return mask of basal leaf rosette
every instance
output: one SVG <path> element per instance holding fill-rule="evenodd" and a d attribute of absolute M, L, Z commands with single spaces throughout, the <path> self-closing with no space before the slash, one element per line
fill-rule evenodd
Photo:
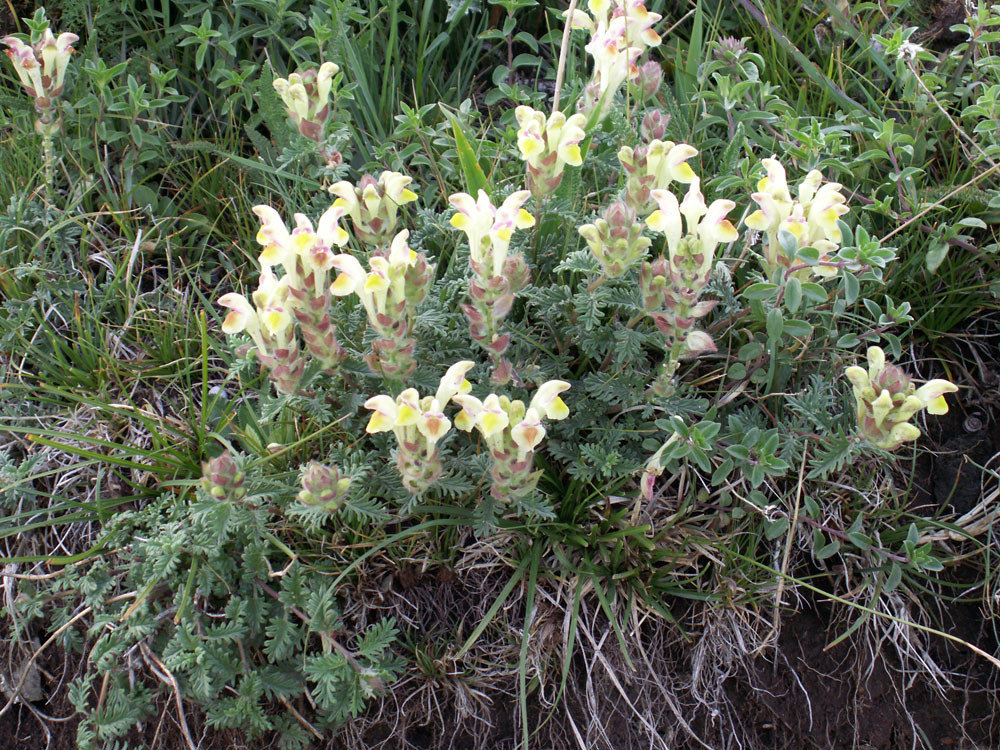
<path fill-rule="evenodd" d="M 472 387 L 464 377 L 475 364 L 470 361 L 460 361 L 449 368 L 441 379 L 436 393 L 432 396 L 421 397 L 415 388 L 407 388 L 394 399 L 387 395 L 376 395 L 366 401 L 364 406 L 373 412 L 366 429 L 369 434 L 392 431 L 397 439 L 397 467 L 405 488 L 415 494 L 422 494 L 440 477 L 443 468 L 437 448 L 438 443 L 450 430 L 452 423 L 443 411 L 449 402 L 469 392 Z"/>
<path fill-rule="evenodd" d="M 542 472 L 534 470 L 534 454 L 545 435 L 544 420 L 562 420 L 570 413 L 560 394 L 569 389 L 571 384 L 558 380 L 550 380 L 540 386 L 527 407 L 522 401 L 491 393 L 482 400 L 467 394 L 456 395 L 453 400 L 463 408 L 455 418 L 455 427 L 468 432 L 475 429 L 480 433 L 490 453 L 493 463 L 491 470 L 491 493 L 496 500 L 506 503 L 533 492 Z"/>
<path fill-rule="evenodd" d="M 799 269 L 791 273 L 804 280 L 811 275 L 826 278 L 837 275 L 837 268 L 828 262 L 838 250 L 843 237 L 837 221 L 850 210 L 838 183 L 829 182 L 824 184 L 822 173 L 812 169 L 801 182 L 797 191 L 797 198 L 793 200 L 787 184 L 785 169 L 776 158 L 761 160 L 767 174 L 758 183 L 758 191 L 750 196 L 760 207 L 745 220 L 747 226 L 763 233 L 765 237 L 763 263 L 765 272 L 770 276 L 778 268 L 791 268 L 793 261 L 781 246 L 778 235 L 781 230 L 793 234 L 798 248 L 812 247 L 819 251 L 819 262 L 810 268 Z"/>
<path fill-rule="evenodd" d="M 862 436 L 875 447 L 888 451 L 894 451 L 904 443 L 916 440 L 921 434 L 919 428 L 909 422 L 923 408 L 933 415 L 945 414 L 949 410 L 944 395 L 958 391 L 957 386 L 947 380 L 934 379 L 916 389 L 909 377 L 897 366 L 887 362 L 884 351 L 878 347 L 870 347 L 867 352 L 868 370 L 855 366 L 847 367 L 845 374 L 852 385 L 856 404 L 857 423 Z"/>

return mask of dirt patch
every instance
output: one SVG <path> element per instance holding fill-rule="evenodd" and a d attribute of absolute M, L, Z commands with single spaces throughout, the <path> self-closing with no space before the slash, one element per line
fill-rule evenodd
<path fill-rule="evenodd" d="M 13 0 L 11 3 L 4 2 L 0 2 L 0 30 L 4 33 L 15 33 L 26 32 L 26 29 L 21 19 L 32 17 L 34 9 L 34 2 Z"/>
<path fill-rule="evenodd" d="M 943 518 L 957 517 L 972 511 L 998 483 L 992 473 L 1000 468 L 1000 363 L 983 363 L 981 359 L 978 369 L 957 382 L 961 387 L 959 393 L 949 398 L 949 413 L 928 419 L 922 427 L 925 433 L 922 445 L 928 449 L 918 455 L 913 476 L 913 490 L 910 495 L 910 508 L 921 515 Z"/>
<path fill-rule="evenodd" d="M 945 49 L 967 40 L 967 35 L 950 30 L 952 26 L 965 23 L 966 19 L 966 3 L 962 0 L 942 0 L 933 4 L 930 15 L 933 20 L 922 35 L 922 41 L 933 44 L 935 48 Z"/>
<path fill-rule="evenodd" d="M 822 608 L 798 613 L 784 622 L 776 659 L 756 663 L 748 680 L 734 680 L 726 685 L 733 703 L 747 705 L 751 730 L 762 747 L 778 749 L 857 750 L 901 750 L 924 746 L 932 748 L 976 748 L 997 738 L 995 707 L 988 687 L 995 678 L 987 661 L 970 657 L 968 652 L 934 643 L 929 650 L 953 678 L 953 686 L 941 693 L 922 676 L 902 673 L 889 648 L 877 653 L 860 653 L 853 647 L 842 643 L 827 651 L 826 647 L 837 635 L 827 631 L 828 615 Z M 997 640 L 980 632 L 983 621 L 975 607 L 953 608 L 949 631 L 966 633 L 988 651 L 996 652 Z"/>
<path fill-rule="evenodd" d="M 14 702 L 0 718 L 0 747 L 21 750 L 69 750 L 76 747 L 76 736 L 78 720 L 74 714 L 74 709 L 67 699 L 64 682 L 72 677 L 70 670 L 71 662 L 56 651 L 44 651 L 38 660 L 43 699 L 26 704 Z M 9 697 L 5 692 L 0 694 L 2 698 L 1 709 Z"/>
<path fill-rule="evenodd" d="M 903 673 L 894 648 L 889 642 L 869 648 L 864 637 L 826 649 L 844 627 L 829 625 L 836 613 L 824 602 L 785 617 L 777 649 L 755 659 L 744 654 L 720 689 L 736 721 L 727 730 L 683 688 L 689 685 L 699 637 L 691 621 L 683 624 L 693 640 L 685 642 L 677 629 L 662 622 L 648 622 L 640 635 L 649 663 L 632 654 L 637 670 L 627 669 L 613 637 L 604 639 L 599 659 L 590 647 L 576 650 L 565 696 L 529 746 L 549 750 L 573 750 L 583 746 L 590 750 L 646 750 L 652 746 L 683 750 L 705 747 L 680 728 L 675 708 L 708 746 L 722 750 L 908 750 L 923 747 L 945 750 L 981 750 L 1000 734 L 996 671 L 984 660 L 939 638 L 926 639 L 926 653 L 941 667 L 951 683 L 942 693 L 921 673 Z M 514 750 L 521 738 L 516 674 L 509 671 L 479 683 L 473 674 L 427 674 L 411 668 L 386 696 L 372 703 L 371 710 L 337 736 L 312 744 L 313 750 Z M 26 706 L 15 706 L 0 718 L 0 747 L 22 750 L 70 750 L 76 747 L 76 720 L 65 696 L 65 684 L 79 666 L 79 657 L 67 659 L 54 650 L 43 657 L 44 687 L 50 698 L 35 705 L 43 713 L 60 721 L 45 720 L 48 735 Z M 440 569 L 422 572 L 400 570 L 399 592 L 418 604 L 409 614 L 416 619 L 425 615 L 431 628 L 441 628 L 440 613 L 427 604 L 449 586 L 457 601 L 468 604 L 466 584 Z M 132 745 L 155 750 L 186 748 L 172 698 L 161 698 L 151 719 L 128 737 Z M 997 634 L 975 605 L 949 606 L 939 627 L 994 654 L 1000 646 Z M 278 747 L 280 738 L 272 734 L 252 740 L 235 731 L 212 732 L 193 704 L 184 705 L 187 724 L 199 750 Z M 549 706 L 533 687 L 528 696 L 528 726 L 534 731 L 548 715 Z M 672 690 L 672 697 L 657 701 L 654 683 Z M 585 624 L 599 638 L 605 629 L 599 619 Z M 664 744 L 650 744 L 650 731 L 658 734 Z M 452 642 L 441 629 L 434 636 Z M 550 690 L 552 673 L 545 676 Z"/>

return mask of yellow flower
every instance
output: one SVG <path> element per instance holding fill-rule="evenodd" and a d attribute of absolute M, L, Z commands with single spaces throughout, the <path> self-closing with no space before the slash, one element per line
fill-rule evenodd
<path fill-rule="evenodd" d="M 347 252 L 331 258 L 330 265 L 340 271 L 329 289 L 334 296 L 344 296 L 356 293 L 364 305 L 370 321 L 377 327 L 382 325 L 378 317 L 386 313 L 389 297 L 395 304 L 406 298 L 406 270 L 417 262 L 418 254 L 407 245 L 409 230 L 403 230 L 393 239 L 388 257 L 374 256 L 369 260 L 370 271 L 366 272 L 358 260 Z"/>
<path fill-rule="evenodd" d="M 594 76 L 587 89 L 593 91 L 586 96 L 586 110 L 600 103 L 599 116 L 602 120 L 610 110 L 614 96 L 628 77 L 635 74 L 635 61 L 644 51 L 661 43 L 660 37 L 652 28 L 662 17 L 658 14 L 648 12 L 642 0 L 617 0 L 614 4 L 608 0 L 591 0 L 588 5 L 592 15 L 578 9 L 564 12 L 564 16 L 572 29 L 583 29 L 589 32 L 591 38 L 584 47 L 594 60 Z"/>
<path fill-rule="evenodd" d="M 397 426 L 398 411 L 397 402 L 387 395 L 378 395 L 370 398 L 364 403 L 364 408 L 374 411 L 365 430 L 370 434 L 391 430 Z"/>
<path fill-rule="evenodd" d="M 446 405 L 454 396 L 468 393 L 471 389 L 471 384 L 464 377 L 476 364 L 471 361 L 461 361 L 451 365 L 441 379 L 436 393 L 435 398 L 442 406 Z"/>
<path fill-rule="evenodd" d="M 537 169 L 544 167 L 548 176 L 553 177 L 562 173 L 564 165 L 579 166 L 583 163 L 579 144 L 585 136 L 584 126 L 587 119 L 581 114 L 577 113 L 567 118 L 561 111 L 555 111 L 546 119 L 544 113 L 522 104 L 515 109 L 515 116 L 520 126 L 517 141 L 522 156 L 529 165 Z M 544 164 L 553 153 L 557 156 L 553 164 Z"/>
<path fill-rule="evenodd" d="M 451 399 L 462 407 L 461 411 L 456 415 L 454 423 L 457 428 L 463 431 L 468 432 L 477 426 L 479 417 L 483 409 L 483 404 L 481 400 L 474 396 L 466 394 L 457 394 Z"/>
<path fill-rule="evenodd" d="M 79 40 L 78 36 L 69 32 L 65 32 L 56 37 L 48 27 L 43 32 L 42 37 L 34 46 L 30 46 L 13 36 L 3 37 L 0 42 L 10 47 L 7 53 L 22 84 L 35 99 L 55 98 L 61 93 L 70 57 L 74 50 L 72 44 Z"/>
<path fill-rule="evenodd" d="M 840 193 L 841 185 L 837 183 L 822 184 L 822 174 L 817 170 L 811 170 L 798 186 L 797 199 L 793 201 L 787 185 L 785 170 L 775 157 L 761 161 L 767 173 L 758 183 L 758 191 L 750 196 L 760 207 L 745 219 L 746 226 L 766 234 L 765 266 L 769 273 L 779 265 L 787 266 L 791 263 L 778 243 L 777 234 L 782 230 L 790 232 L 796 239 L 799 247 L 812 247 L 819 251 L 820 263 L 807 270 L 794 273 L 801 277 L 810 274 L 828 278 L 837 274 L 836 267 L 825 262 L 837 251 L 842 235 L 837 222 L 840 217 L 849 212 L 845 197 Z"/>
<path fill-rule="evenodd" d="M 501 432 L 509 425 L 509 417 L 502 407 L 499 398 L 496 394 L 489 394 L 483 401 L 482 411 L 479 416 L 478 421 L 482 433 L 485 438 L 489 439 Z"/>
<path fill-rule="evenodd" d="M 568 416 L 569 410 L 559 394 L 571 388 L 570 384 L 560 380 L 550 380 L 540 385 L 529 405 L 528 409 L 543 413 L 548 419 L 561 420 Z"/>
<path fill-rule="evenodd" d="M 382 243 L 396 232 L 399 207 L 417 199 L 417 194 L 408 188 L 413 179 L 398 172 L 382 171 L 377 180 L 370 175 L 364 175 L 356 186 L 346 180 L 335 183 L 328 190 L 338 197 L 333 205 L 343 208 L 351 218 L 357 235 L 363 242 Z"/>
<path fill-rule="evenodd" d="M 464 376 L 475 364 L 470 361 L 461 361 L 451 366 L 442 377 L 436 395 L 421 398 L 417 390 L 411 387 L 404 390 L 394 399 L 386 395 L 373 396 L 365 402 L 364 407 L 374 411 L 366 428 L 369 433 L 393 430 L 401 444 L 418 442 L 422 436 L 427 455 L 432 454 L 435 444 L 450 430 L 451 422 L 443 413 L 443 408 L 453 399 L 465 398 L 460 394 L 468 391 L 471 387 Z"/>
<path fill-rule="evenodd" d="M 271 84 L 298 125 L 298 121 L 319 122 L 326 120 L 325 114 L 329 105 L 329 96 L 334 76 L 339 72 L 339 66 L 332 62 L 324 62 L 318 69 L 312 68 L 301 72 L 297 71 L 284 78 L 275 78 Z"/>
<path fill-rule="evenodd" d="M 451 422 L 443 413 L 437 399 L 432 399 L 426 410 L 421 414 L 417 424 L 417 429 L 427 442 L 428 452 L 432 450 L 438 441 L 447 433 L 451 426 Z"/>
<path fill-rule="evenodd" d="M 523 420 L 513 427 L 511 431 L 511 438 L 518 449 L 518 461 L 524 461 L 528 453 L 534 450 L 544 437 L 546 432 L 540 421 L 537 411 L 533 408 L 528 408 Z"/>
<path fill-rule="evenodd" d="M 534 217 L 521 207 L 530 198 L 530 191 L 524 190 L 515 192 L 506 198 L 499 208 L 494 207 L 485 191 L 480 189 L 476 200 L 466 193 L 457 193 L 450 196 L 449 201 L 457 210 L 450 220 L 452 226 L 466 233 L 470 247 L 470 257 L 474 264 L 486 264 L 494 276 L 502 275 L 513 231 L 534 226 Z"/>
<path fill-rule="evenodd" d="M 687 161 L 699 153 L 697 149 L 685 143 L 676 144 L 670 141 L 665 142 L 655 138 L 647 147 L 646 164 L 646 174 L 654 177 L 651 189 L 666 189 L 673 180 L 685 184 L 691 183 L 696 177 L 695 173 Z M 619 157 L 623 156 L 620 151 Z"/>
<path fill-rule="evenodd" d="M 853 386 L 859 431 L 870 443 L 879 448 L 890 451 L 894 450 L 904 443 L 917 439 L 921 434 L 919 429 L 907 421 L 925 407 L 929 413 L 936 415 L 947 413 L 948 408 L 943 395 L 958 391 L 957 386 L 945 380 L 935 379 L 915 390 L 910 378 L 899 368 L 886 362 L 885 353 L 880 347 L 870 347 L 867 352 L 868 370 L 855 366 L 848 367 L 844 373 Z"/>
<path fill-rule="evenodd" d="M 219 298 L 218 304 L 223 307 L 228 308 L 229 312 L 223 322 L 222 329 L 224 333 L 232 335 L 249 328 L 254 328 L 258 326 L 256 312 L 244 296 L 236 293 L 229 293 Z"/>
<path fill-rule="evenodd" d="M 396 400 L 397 408 L 396 425 L 404 427 L 417 424 L 422 414 L 419 395 L 415 388 L 408 388 L 399 394 Z"/>
<path fill-rule="evenodd" d="M 679 204 L 674 194 L 667 190 L 652 190 L 651 195 L 659 207 L 646 220 L 646 224 L 655 231 L 665 233 L 670 257 L 674 258 L 680 249 L 682 236 L 682 214 L 688 235 L 697 239 L 702 259 L 703 271 L 712 263 L 717 246 L 721 243 L 730 243 L 738 239 L 738 233 L 726 215 L 735 208 L 735 202 L 719 198 L 707 207 L 700 188 L 700 180 L 695 176 L 683 201 Z"/>

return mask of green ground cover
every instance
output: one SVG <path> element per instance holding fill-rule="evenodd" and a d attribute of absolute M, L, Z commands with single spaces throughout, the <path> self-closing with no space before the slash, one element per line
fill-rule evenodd
<path fill-rule="evenodd" d="M 8 58 L 0 74 L 0 482 L 4 660 L 0 665 L 0 741 L 19 747 L 798 747 L 978 747 L 993 736 L 997 671 L 1000 322 L 1000 6 L 882 2 L 451 0 L 227 0 L 219 3 L 77 0 L 40 7 L 12 2 L 0 12 Z"/>

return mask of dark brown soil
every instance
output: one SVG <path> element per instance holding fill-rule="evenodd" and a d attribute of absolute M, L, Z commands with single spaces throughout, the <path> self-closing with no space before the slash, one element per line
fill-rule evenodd
<path fill-rule="evenodd" d="M 978 502 L 988 488 L 997 486 L 995 480 L 980 466 L 995 472 L 999 466 L 991 461 L 1000 451 L 1000 410 L 995 381 L 992 387 L 983 380 L 963 389 L 958 398 L 948 400 L 952 407 L 948 414 L 928 421 L 926 446 L 930 451 L 919 454 L 917 461 L 911 507 L 917 512 L 926 516 L 952 513 L 959 516 L 971 510 Z"/>
<path fill-rule="evenodd" d="M 45 651 L 39 658 L 39 666 L 43 674 L 43 687 L 49 699 L 30 704 L 35 711 L 19 703 L 11 705 L 0 719 L 0 748 L 7 750 L 68 750 L 76 747 L 76 727 L 78 722 L 74 715 L 74 709 L 67 699 L 65 690 L 57 689 L 62 679 L 70 679 L 72 672 L 66 673 L 67 661 L 55 651 Z M 0 692 L 0 707 L 7 703 L 8 695 Z"/>
<path fill-rule="evenodd" d="M 967 36 L 959 32 L 950 31 L 952 26 L 965 23 L 966 17 L 966 9 L 964 0 L 942 0 L 934 3 L 931 9 L 932 22 L 921 36 L 923 41 L 933 43 L 937 47 L 946 48 L 967 40 Z"/>
<path fill-rule="evenodd" d="M 36 3 L 30 0 L 13 0 L 9 3 L 5 0 L 0 3 L 0 35 L 5 35 L 9 33 L 25 32 L 26 29 L 21 19 L 32 17 Z"/>
<path fill-rule="evenodd" d="M 949 647 L 931 648 L 934 658 L 956 678 L 956 686 L 943 696 L 919 678 L 912 685 L 885 653 L 874 656 L 858 654 L 844 644 L 825 650 L 836 634 L 826 632 L 828 613 L 812 609 L 789 618 L 783 625 L 778 659 L 758 663 L 750 680 L 733 680 L 728 687 L 732 701 L 746 706 L 751 732 L 756 735 L 757 746 L 785 750 L 898 750 L 924 746 L 932 748 L 975 748 L 1000 736 L 988 686 L 997 678 L 986 661 Z M 996 634 L 982 633 L 983 619 L 976 608 L 967 606 L 952 609 L 954 621 L 945 628 L 997 653 Z"/>

